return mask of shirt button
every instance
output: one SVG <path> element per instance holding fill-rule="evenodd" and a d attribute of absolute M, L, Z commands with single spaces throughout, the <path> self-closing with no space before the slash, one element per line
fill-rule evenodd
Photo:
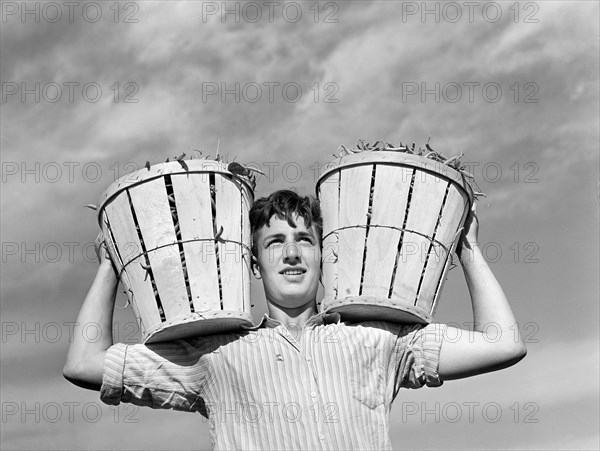
<path fill-rule="evenodd" d="M 319 434 L 319 438 L 322 442 L 323 441 L 325 440 L 325 437 L 322 433 L 320 436 Z"/>
<path fill-rule="evenodd" d="M 307 356 L 306 359 L 307 362 L 310 362 L 312 360 L 310 356 Z"/>
<path fill-rule="evenodd" d="M 313 391 L 312 393 L 311 391 L 311 395 L 314 399 L 314 397 L 317 397 L 317 393 Z"/>

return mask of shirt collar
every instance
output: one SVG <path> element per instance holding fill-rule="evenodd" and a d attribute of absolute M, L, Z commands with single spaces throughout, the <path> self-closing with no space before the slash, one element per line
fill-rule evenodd
<path fill-rule="evenodd" d="M 322 312 L 312 316 L 307 321 L 305 325 L 310 327 L 335 323 L 338 323 L 340 320 L 340 314 L 335 312 L 331 313 Z M 250 330 L 256 330 L 260 328 L 275 328 L 283 324 L 275 319 L 270 318 L 268 314 L 265 313 L 259 324 L 255 326 L 248 328 Z"/>

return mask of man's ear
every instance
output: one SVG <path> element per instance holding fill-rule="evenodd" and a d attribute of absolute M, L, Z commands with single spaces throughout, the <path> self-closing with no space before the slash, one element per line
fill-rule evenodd
<path fill-rule="evenodd" d="M 254 255 L 252 255 L 251 260 L 251 265 L 252 271 L 254 275 L 257 279 L 261 279 L 262 277 L 260 273 L 260 269 L 257 260 Z"/>

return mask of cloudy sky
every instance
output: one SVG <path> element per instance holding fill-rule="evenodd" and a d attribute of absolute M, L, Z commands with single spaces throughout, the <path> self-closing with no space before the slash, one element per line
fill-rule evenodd
<path fill-rule="evenodd" d="M 152 1 L 87 3 L 2 1 L 0 73 L 2 84 L 1 125 L 2 194 L 1 347 L 2 449 L 209 449 L 208 428 L 200 415 L 101 405 L 97 393 L 76 388 L 62 378 L 61 371 L 69 341 L 69 330 L 96 271 L 90 246 L 98 231 L 93 211 L 81 207 L 95 202 L 110 182 L 150 161 L 154 163 L 196 149 L 214 155 L 217 145 L 226 158 L 258 164 L 269 176 L 258 181 L 257 196 L 285 187 L 312 194 L 319 171 L 341 144 L 352 145 L 359 139 L 425 143 L 430 136 L 432 145 L 447 155 L 463 154 L 486 197 L 479 202 L 480 238 L 488 260 L 510 299 L 529 350 L 527 358 L 508 370 L 444 384 L 443 388 L 401 392 L 392 408 L 390 432 L 395 449 L 598 449 L 599 348 L 598 299 L 599 11 L 597 2 L 362 2 L 248 2 Z M 460 267 L 450 273 L 435 321 L 463 324 L 472 320 L 466 287 Z M 120 341 L 136 342 L 131 309 L 117 309 L 115 317 Z M 254 283 L 255 319 L 264 309 L 261 287 Z"/>

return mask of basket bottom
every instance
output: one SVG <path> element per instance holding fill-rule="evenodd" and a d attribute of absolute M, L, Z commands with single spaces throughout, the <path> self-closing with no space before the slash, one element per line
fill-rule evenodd
<path fill-rule="evenodd" d="M 254 326 L 252 316 L 248 313 L 241 311 L 213 311 L 215 312 L 196 313 L 164 323 L 149 333 L 142 342 L 146 344 L 202 336 L 212 335 L 229 332 L 241 331 L 245 328 Z"/>
<path fill-rule="evenodd" d="M 325 301 L 323 301 L 324 311 L 327 313 L 339 313 L 344 321 L 356 322 L 369 321 L 385 321 L 397 323 L 410 323 L 429 324 L 431 321 L 431 316 L 428 312 L 421 308 L 385 298 L 377 298 L 369 296 L 355 296 Z"/>

